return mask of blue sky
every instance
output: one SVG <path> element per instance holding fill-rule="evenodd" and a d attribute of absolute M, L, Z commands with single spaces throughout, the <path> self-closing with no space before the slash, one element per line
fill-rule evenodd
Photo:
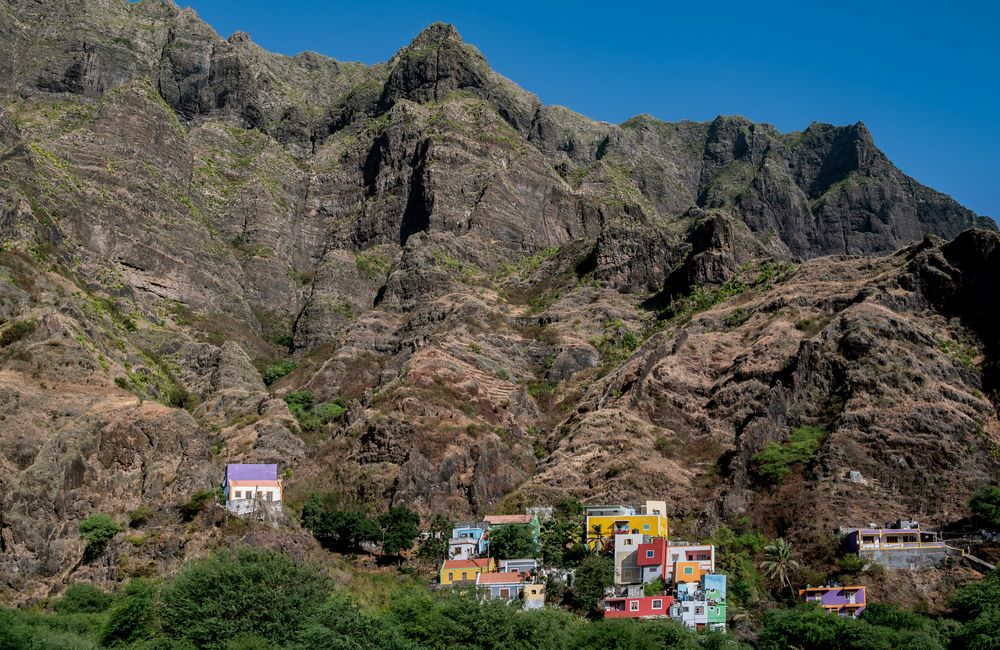
<path fill-rule="evenodd" d="M 496 3 L 435 1 L 311 2 L 296 0 L 177 0 L 181 6 L 191 6 L 224 37 L 240 29 L 269 50 L 290 54 L 309 49 L 338 59 L 373 63 L 386 60 L 428 24 L 439 20 L 455 24 L 465 40 L 483 51 L 493 68 L 550 104 L 561 104 L 595 119 L 618 122 L 643 112 L 667 120 L 708 120 L 720 114 L 741 115 L 774 125 L 782 131 L 800 130 L 813 121 L 843 124 L 865 121 L 878 144 L 903 171 L 982 214 L 1000 218 L 1000 3 L 800 0 L 796 2 L 550 2 L 511 0 Z"/>

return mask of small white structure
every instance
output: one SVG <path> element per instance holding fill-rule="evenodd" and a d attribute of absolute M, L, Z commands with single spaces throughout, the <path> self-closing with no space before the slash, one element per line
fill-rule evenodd
<path fill-rule="evenodd" d="M 538 566 L 538 562 L 536 559 L 527 558 L 523 559 L 507 559 L 499 561 L 499 571 L 503 573 L 518 572 L 524 574 L 528 574 L 537 570 Z"/>
<path fill-rule="evenodd" d="M 227 510 L 241 516 L 265 509 L 275 507 L 282 501 L 282 485 L 277 476 L 277 464 L 228 464 L 226 471 L 226 476 L 223 486 Z"/>

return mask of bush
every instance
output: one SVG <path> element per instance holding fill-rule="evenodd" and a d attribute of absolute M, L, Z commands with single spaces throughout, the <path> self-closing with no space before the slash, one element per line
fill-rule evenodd
<path fill-rule="evenodd" d="M 138 507 L 129 514 L 129 526 L 132 528 L 139 528 L 149 521 L 152 516 L 153 512 L 151 508 L 143 505 Z"/>
<path fill-rule="evenodd" d="M 285 359 L 265 366 L 260 372 L 263 382 L 269 386 L 279 379 L 291 373 L 298 366 L 295 361 Z"/>
<path fill-rule="evenodd" d="M 32 318 L 15 322 L 1 332 L 0 333 L 0 347 L 5 347 L 31 335 L 37 327 L 37 320 Z"/>
<path fill-rule="evenodd" d="M 252 635 L 276 644 L 292 641 L 303 623 L 315 613 L 329 591 L 328 580 L 312 569 L 280 554 L 246 548 L 235 552 L 220 552 L 205 559 L 192 562 L 163 590 L 162 629 L 174 638 L 188 640 L 200 648 L 223 648 L 227 640 L 244 635 Z"/>
<path fill-rule="evenodd" d="M 121 529 L 111 516 L 100 514 L 92 514 L 83 520 L 79 525 L 78 530 L 86 543 L 84 557 L 85 562 L 91 561 L 100 555 L 104 550 L 107 544 Z"/>
<path fill-rule="evenodd" d="M 60 614 L 96 613 L 103 612 L 109 608 L 114 600 L 113 596 L 88 583 L 72 583 L 61 598 L 53 604 L 53 610 Z"/>
<path fill-rule="evenodd" d="M 219 496 L 217 490 L 207 490 L 194 493 L 189 501 L 181 505 L 179 509 L 185 520 L 190 520 L 206 509 L 211 503 L 219 501 Z"/>
<path fill-rule="evenodd" d="M 338 401 L 327 402 L 319 405 L 315 405 L 315 394 L 309 390 L 300 390 L 291 392 L 285 395 L 284 399 L 288 405 L 290 411 L 296 418 L 304 430 L 317 430 L 341 417 L 346 410 L 344 405 Z"/>
<path fill-rule="evenodd" d="M 765 485 L 781 484 L 795 466 L 806 466 L 814 460 L 828 432 L 822 428 L 808 426 L 793 429 L 788 440 L 782 443 L 770 442 L 765 445 L 764 449 L 753 456 L 754 473 L 758 481 Z"/>

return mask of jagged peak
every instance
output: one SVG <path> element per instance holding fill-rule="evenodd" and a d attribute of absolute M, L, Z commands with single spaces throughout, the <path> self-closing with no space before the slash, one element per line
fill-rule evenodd
<path fill-rule="evenodd" d="M 418 33 L 411 43 L 409 47 L 416 47 L 437 46 L 445 43 L 462 44 L 463 40 L 454 25 L 442 22 L 434 22 Z"/>

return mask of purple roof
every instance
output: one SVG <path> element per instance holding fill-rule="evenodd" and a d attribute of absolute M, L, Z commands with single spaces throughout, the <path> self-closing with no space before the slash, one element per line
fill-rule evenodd
<path fill-rule="evenodd" d="M 226 480 L 277 480 L 277 464 L 228 464 L 226 471 Z"/>

